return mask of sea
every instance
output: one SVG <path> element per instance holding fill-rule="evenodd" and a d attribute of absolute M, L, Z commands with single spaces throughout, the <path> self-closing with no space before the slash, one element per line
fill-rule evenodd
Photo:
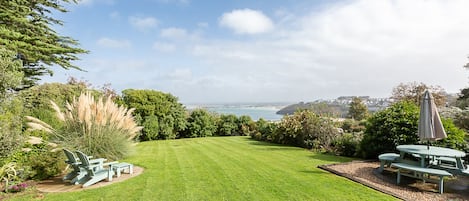
<path fill-rule="evenodd" d="M 250 116 L 255 122 L 261 118 L 265 120 L 272 121 L 278 121 L 284 116 L 276 114 L 276 112 L 285 107 L 291 104 L 289 103 L 218 103 L 216 104 L 185 104 L 186 108 L 190 110 L 201 108 L 206 109 L 209 111 L 214 112 L 218 114 L 233 114 L 239 117 L 245 115 Z"/>

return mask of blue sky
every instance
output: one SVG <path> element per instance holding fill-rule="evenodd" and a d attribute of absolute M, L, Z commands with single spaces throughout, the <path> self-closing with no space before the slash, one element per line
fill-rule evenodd
<path fill-rule="evenodd" d="M 455 93 L 468 85 L 469 71 L 464 70 L 462 66 L 469 61 L 469 14 L 466 10 L 469 6 L 469 1 L 459 0 L 395 0 L 385 1 L 350 0 L 338 1 L 315 0 L 307 1 L 291 0 L 259 1 L 237 0 L 230 1 L 162 0 L 82 0 L 76 5 L 67 6 L 71 12 L 53 15 L 65 22 L 64 26 L 55 28 L 59 33 L 77 39 L 81 47 L 91 52 L 74 63 L 87 71 L 67 70 L 53 67 L 54 77 L 43 77 L 43 82 L 65 82 L 70 76 L 87 81 L 97 87 L 107 83 L 118 92 L 124 89 L 152 89 L 170 93 L 178 97 L 182 103 L 259 102 L 295 102 L 334 98 L 344 95 L 368 95 L 374 97 L 389 97 L 393 88 L 399 84 L 415 81 L 443 87 L 447 92 Z"/>

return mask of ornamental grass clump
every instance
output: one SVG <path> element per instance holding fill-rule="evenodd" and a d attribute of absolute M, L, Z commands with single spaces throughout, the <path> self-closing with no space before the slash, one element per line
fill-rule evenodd
<path fill-rule="evenodd" d="M 26 117 L 29 121 L 28 126 L 33 129 L 38 129 L 46 131 L 52 134 L 51 139 L 57 143 L 69 148 L 79 150 L 87 154 L 97 157 L 102 157 L 114 160 L 120 159 L 129 154 L 131 150 L 134 138 L 142 128 L 136 124 L 132 115 L 133 109 L 128 109 L 122 106 L 119 106 L 112 101 L 110 97 L 104 100 L 101 96 L 96 102 L 94 98 L 90 93 L 82 93 L 77 100 L 75 97 L 71 103 L 67 103 L 64 111 L 61 110 L 57 104 L 51 101 L 52 107 L 56 112 L 57 118 L 64 123 L 63 127 L 56 130 L 44 122 L 32 117 Z"/>

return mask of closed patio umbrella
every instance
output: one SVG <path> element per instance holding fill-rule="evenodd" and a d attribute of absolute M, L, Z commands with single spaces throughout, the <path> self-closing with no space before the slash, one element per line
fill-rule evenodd
<path fill-rule="evenodd" d="M 427 142 L 445 138 L 447 137 L 446 133 L 444 129 L 439 115 L 437 109 L 434 99 L 430 92 L 426 90 L 423 95 L 421 104 L 420 108 L 420 112 L 418 128 L 418 134 L 421 141 L 427 141 Z"/>

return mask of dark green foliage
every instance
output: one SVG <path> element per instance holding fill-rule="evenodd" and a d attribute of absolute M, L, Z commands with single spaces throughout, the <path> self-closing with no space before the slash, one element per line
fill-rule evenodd
<path fill-rule="evenodd" d="M 312 148 L 316 149 L 329 150 L 332 142 L 338 135 L 338 130 L 334 126 L 332 121 L 328 119 L 319 117 L 318 115 L 308 110 L 298 111 L 293 115 L 285 116 L 277 126 L 276 133 L 273 137 L 273 142 L 303 147 L 306 148 Z"/>
<path fill-rule="evenodd" d="M 273 136 L 276 132 L 277 127 L 275 122 L 269 122 L 261 118 L 256 123 L 256 131 L 252 132 L 251 133 L 251 137 L 257 140 L 263 141 L 267 141 L 272 142 Z"/>
<path fill-rule="evenodd" d="M 22 64 L 20 60 L 16 58 L 15 52 L 7 50 L 0 46 L 0 102 L 5 99 L 8 92 L 20 86 L 22 80 L 24 75 L 21 70 Z"/>
<path fill-rule="evenodd" d="M 12 153 L 16 152 L 21 146 L 23 142 L 22 125 L 22 119 L 20 114 L 23 112 L 22 100 L 15 96 L 12 96 L 7 99 L 0 101 L 0 166 L 4 164 L 4 160 L 9 157 Z"/>
<path fill-rule="evenodd" d="M 468 147 L 468 145 L 466 141 L 465 140 L 466 133 L 462 130 L 456 127 L 453 122 L 452 120 L 443 118 L 442 121 L 445 130 L 447 135 L 447 138 L 441 139 L 434 143 L 437 146 L 447 147 L 449 148 L 456 149 L 464 151 L 467 151 Z"/>
<path fill-rule="evenodd" d="M 73 97 L 78 97 L 80 93 L 87 90 L 86 85 L 78 84 L 47 83 L 35 86 L 22 91 L 21 91 L 20 95 L 25 101 L 24 103 L 25 107 L 24 116 L 32 116 L 42 120 L 57 129 L 61 127 L 62 122 L 57 119 L 55 111 L 51 107 L 51 101 L 55 102 L 59 107 L 64 107 L 66 102 L 72 102 Z M 95 92 L 96 94 L 99 92 Z"/>
<path fill-rule="evenodd" d="M 230 114 L 223 114 L 219 116 L 217 128 L 217 135 L 220 136 L 237 136 L 241 135 L 248 136 L 256 132 L 256 127 L 257 127 L 255 123 L 251 118 L 250 116 L 242 115 L 244 116 L 237 117 L 236 115 Z"/>
<path fill-rule="evenodd" d="M 396 145 L 407 144 L 419 144 L 418 129 L 419 108 L 413 103 L 409 102 L 399 102 L 384 110 L 376 113 L 370 118 L 368 120 L 364 137 L 360 145 L 360 149 L 359 151 L 362 157 L 367 158 L 375 158 L 380 154 L 386 152 L 396 152 Z M 430 142 L 434 145 L 462 150 L 467 149 L 467 144 L 464 139 L 465 132 L 455 127 L 451 120 L 442 118 L 442 122 L 448 137 L 436 142 Z M 423 142 L 421 143 L 425 144 L 428 142 Z"/>
<path fill-rule="evenodd" d="M 355 134 L 347 133 L 340 136 L 332 142 L 332 149 L 334 153 L 338 155 L 352 157 L 356 155 L 358 149 L 360 144 L 361 138 L 360 134 Z"/>
<path fill-rule="evenodd" d="M 354 97 L 349 105 L 348 117 L 359 121 L 366 118 L 368 115 L 368 110 L 367 106 L 363 103 L 361 99 L 357 97 Z"/>
<path fill-rule="evenodd" d="M 256 130 L 256 126 L 254 121 L 252 120 L 250 116 L 243 115 L 238 118 L 238 127 L 240 135 L 248 136 L 253 132 Z"/>
<path fill-rule="evenodd" d="M 142 136 L 141 137 L 143 141 L 155 140 L 158 139 L 159 131 L 159 125 L 158 118 L 155 116 L 153 115 L 145 117 L 143 124 Z"/>
<path fill-rule="evenodd" d="M 340 127 L 342 128 L 345 133 L 359 133 L 365 131 L 365 129 L 366 121 L 358 121 L 351 119 L 347 119 L 343 121 Z"/>
<path fill-rule="evenodd" d="M 453 120 L 455 125 L 467 131 L 469 131 L 469 109 L 465 108 L 467 109 L 462 110 L 456 114 Z M 469 99 L 468 100 L 469 102 Z"/>
<path fill-rule="evenodd" d="M 458 97 L 456 101 L 456 106 L 462 109 L 469 107 L 469 88 L 465 88 L 460 90 L 462 91 L 460 92 Z"/>
<path fill-rule="evenodd" d="M 31 149 L 28 151 L 20 151 L 13 155 L 11 159 L 12 161 L 16 162 L 21 169 L 20 176 L 24 179 L 28 179 L 41 180 L 49 178 L 60 174 L 65 168 L 65 157 L 63 153 L 60 149 L 56 149 L 45 142 L 33 145 L 29 144 L 26 148 Z"/>
<path fill-rule="evenodd" d="M 402 101 L 403 102 L 398 102 L 386 109 L 378 112 L 368 119 L 368 125 L 367 123 L 363 139 L 360 145 L 360 153 L 363 158 L 375 158 L 380 154 L 386 152 L 396 152 L 396 146 L 402 144 L 414 144 L 419 141 L 417 133 L 418 127 L 419 109 L 414 103 Z"/>
<path fill-rule="evenodd" d="M 230 114 L 223 114 L 219 116 L 217 135 L 220 136 L 236 136 L 240 135 L 239 132 L 238 119 L 236 115 Z"/>
<path fill-rule="evenodd" d="M 122 97 L 120 101 L 127 107 L 131 108 L 135 108 L 134 115 L 139 116 L 143 119 L 145 119 L 150 116 L 155 116 L 158 120 L 158 132 L 148 133 L 151 136 L 144 136 L 148 134 L 144 132 L 140 137 L 142 140 L 159 139 L 175 139 L 180 133 L 186 129 L 187 124 L 185 115 L 186 111 L 182 104 L 178 102 L 178 98 L 168 93 L 165 93 L 153 90 L 143 90 L 127 89 L 122 92 Z"/>
<path fill-rule="evenodd" d="M 10 50 L 17 52 L 19 57 L 23 62 L 23 71 L 25 75 L 25 79 L 23 82 L 23 87 L 29 87 L 34 85 L 39 76 L 52 74 L 52 71 L 46 66 L 57 65 L 67 69 L 72 68 L 79 69 L 70 62 L 78 60 L 77 54 L 85 53 L 86 51 L 77 47 L 78 43 L 72 38 L 58 35 L 52 28 L 55 26 L 61 26 L 62 22 L 56 19 L 51 16 L 53 12 L 67 12 L 61 3 L 77 2 L 73 0 L 37 0 L 33 1 L 27 0 L 16 0 L 14 1 L 0 1 L 0 45 Z"/>
<path fill-rule="evenodd" d="M 307 103 L 301 102 L 299 103 L 290 105 L 278 111 L 277 114 L 286 115 L 291 115 L 298 111 L 305 110 L 311 110 L 315 113 L 321 116 L 336 117 L 345 116 L 347 112 L 347 108 L 346 105 L 336 104 L 332 104 L 324 102 L 313 102 Z"/>
<path fill-rule="evenodd" d="M 194 137 L 204 137 L 211 136 L 215 134 L 217 130 L 217 124 L 216 119 L 213 114 L 209 113 L 207 110 L 203 109 L 196 109 L 191 112 L 188 118 L 188 126 L 187 128 L 185 137 L 193 138 Z"/>

